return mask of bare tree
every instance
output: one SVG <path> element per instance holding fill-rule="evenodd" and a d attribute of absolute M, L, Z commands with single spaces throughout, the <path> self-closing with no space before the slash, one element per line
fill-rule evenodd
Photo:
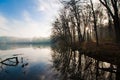
<path fill-rule="evenodd" d="M 114 26 L 116 37 L 116 42 L 119 43 L 120 43 L 120 36 L 119 38 L 120 34 L 120 24 L 119 15 L 118 6 L 119 0 L 99 0 L 106 8 L 111 16 L 113 20 Z M 113 4 L 110 6 L 107 1 L 109 1 L 109 3 Z M 111 7 L 112 7 L 112 8 L 111 9 Z"/>
<path fill-rule="evenodd" d="M 82 40 L 82 37 L 80 25 L 80 20 L 79 9 L 79 5 L 77 5 L 79 2 L 79 0 L 72 0 L 68 1 L 62 1 L 63 4 L 68 7 L 71 12 L 71 14 L 72 12 L 74 16 L 77 29 L 79 42 L 83 41 Z"/>
<path fill-rule="evenodd" d="M 99 43 L 98 42 L 98 38 L 97 27 L 97 23 L 95 13 L 93 4 L 92 0 L 90 0 L 91 5 L 92 9 L 93 19 L 94 17 L 94 27 L 96 38 L 97 46 Z"/>

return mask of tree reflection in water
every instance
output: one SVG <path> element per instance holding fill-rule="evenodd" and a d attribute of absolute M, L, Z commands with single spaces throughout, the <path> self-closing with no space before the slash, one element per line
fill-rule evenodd
<path fill-rule="evenodd" d="M 118 64 L 119 63 L 106 63 L 108 62 L 103 60 L 101 61 L 100 62 L 98 58 L 98 60 L 92 57 L 92 56 L 90 57 L 81 53 L 78 51 L 72 51 L 70 48 L 66 47 L 62 48 L 58 47 L 52 47 L 53 52 L 52 56 L 53 60 L 53 66 L 54 70 L 58 72 L 58 75 L 57 75 L 60 79 L 61 80 L 120 80 L 120 77 L 119 72 L 120 74 L 119 68 L 120 68 Z"/>

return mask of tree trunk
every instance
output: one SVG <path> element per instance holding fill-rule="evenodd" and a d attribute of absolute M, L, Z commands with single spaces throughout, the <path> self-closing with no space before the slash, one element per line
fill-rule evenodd
<path fill-rule="evenodd" d="M 120 43 L 120 26 L 119 17 L 117 16 L 115 16 L 113 20 L 114 20 L 114 25 L 116 37 L 116 42 L 119 43 Z"/>
<path fill-rule="evenodd" d="M 94 20 L 94 27 L 96 40 L 97 46 L 99 45 L 98 38 L 97 25 L 95 13 L 92 0 L 90 0 L 90 1 L 92 8 L 92 12 Z"/>

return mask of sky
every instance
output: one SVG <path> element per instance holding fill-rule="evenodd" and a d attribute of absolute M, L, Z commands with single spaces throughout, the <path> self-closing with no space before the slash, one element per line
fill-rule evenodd
<path fill-rule="evenodd" d="M 26 38 L 43 37 L 49 37 L 51 35 L 51 31 L 52 25 L 51 25 L 55 18 L 58 14 L 60 7 L 60 5 L 59 0 L 0 0 L 0 36 L 6 36 L 19 37 Z"/>

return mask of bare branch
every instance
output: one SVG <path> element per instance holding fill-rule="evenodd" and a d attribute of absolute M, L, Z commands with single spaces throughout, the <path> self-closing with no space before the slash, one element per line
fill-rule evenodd
<path fill-rule="evenodd" d="M 106 2 L 106 0 L 105 1 L 104 3 L 102 0 L 98 0 L 104 5 L 102 6 L 105 6 L 110 14 L 111 14 L 112 18 L 114 18 L 114 15 L 112 11 Z"/>

